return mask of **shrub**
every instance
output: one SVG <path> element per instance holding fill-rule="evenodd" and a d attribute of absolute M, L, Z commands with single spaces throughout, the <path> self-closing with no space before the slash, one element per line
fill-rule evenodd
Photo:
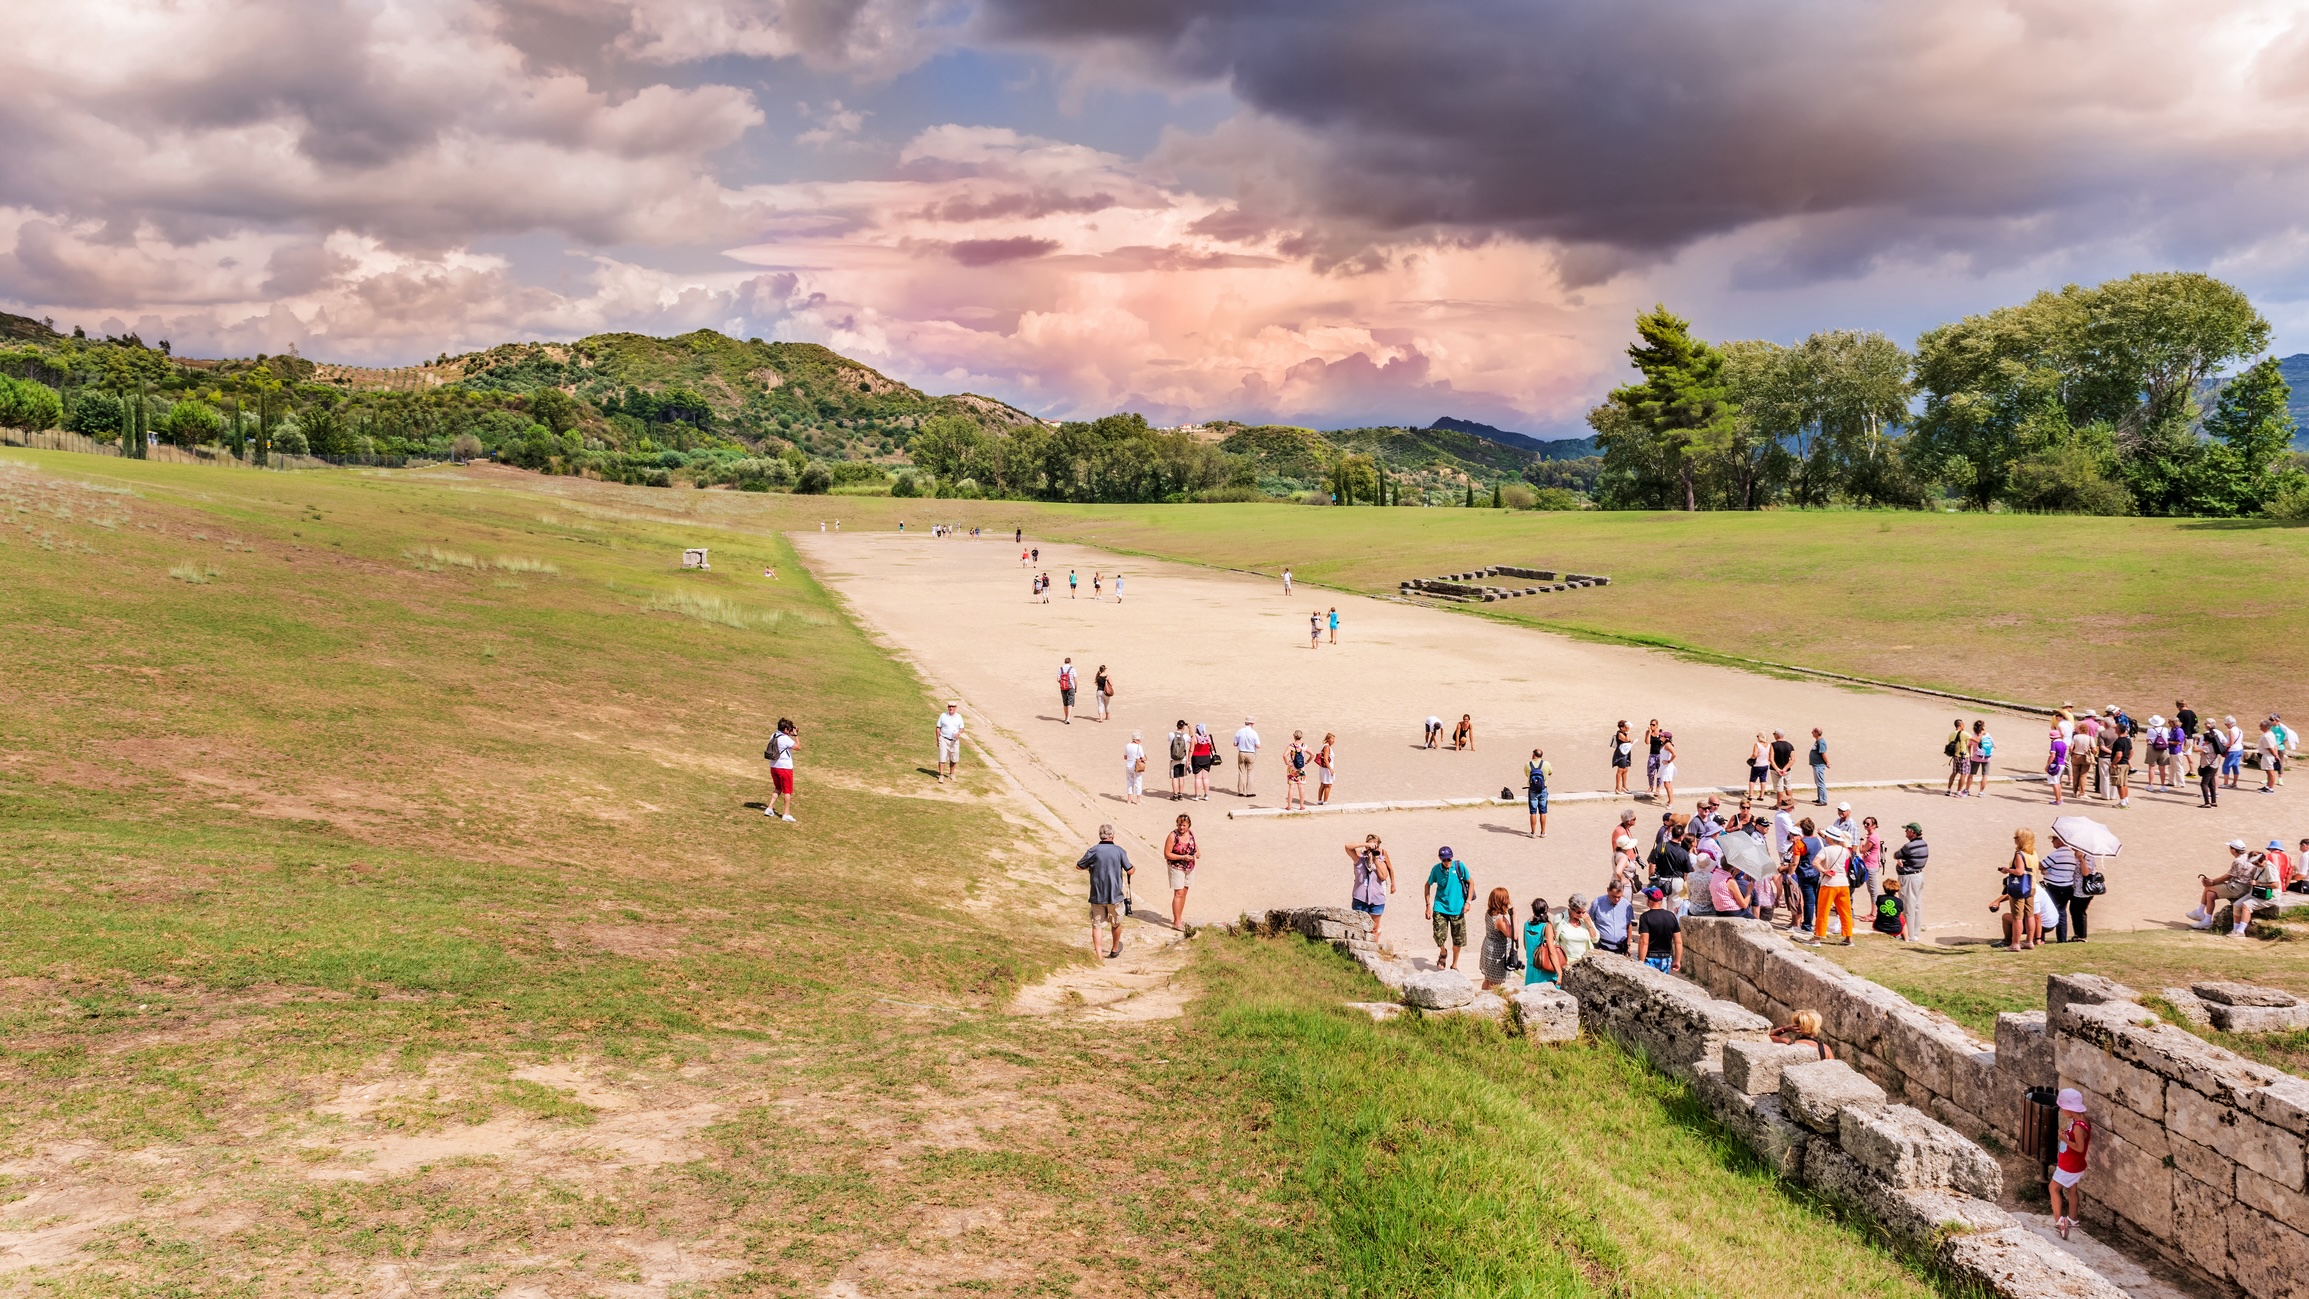
<path fill-rule="evenodd" d="M 310 453 L 309 441 L 302 429 L 295 421 L 289 421 L 275 427 L 271 434 L 271 444 L 273 451 L 281 454 L 305 455 Z"/>
<path fill-rule="evenodd" d="M 1581 498 L 1570 489 L 1561 487 L 1543 487 L 1534 490 L 1532 509 L 1551 511 L 1575 511 L 1582 508 Z"/>
<path fill-rule="evenodd" d="M 2018 509 L 2039 512 L 2099 515 L 2122 515 L 2132 513 L 2134 502 L 2131 493 L 2121 484 L 2105 476 L 2103 459 L 2090 447 L 2073 443 L 2048 447 L 2017 462 L 2010 473 L 2010 500 Z"/>
<path fill-rule="evenodd" d="M 222 435 L 224 421 L 221 415 L 212 407 L 203 402 L 185 399 L 174 402 L 159 423 L 159 429 L 166 441 L 179 446 L 195 446 L 217 441 Z"/>
<path fill-rule="evenodd" d="M 1268 494 L 1255 486 L 1221 486 L 1206 488 L 1193 494 L 1192 500 L 1203 503 L 1265 503 L 1272 499 Z"/>
<path fill-rule="evenodd" d="M 890 493 L 893 497 L 912 498 L 920 496 L 922 492 L 915 475 L 911 473 L 901 473 L 892 485 Z"/>
<path fill-rule="evenodd" d="M 2309 479 L 2295 476 L 2288 479 L 2273 498 L 2264 505 L 2264 512 L 2268 517 L 2287 520 L 2309 520 Z"/>
<path fill-rule="evenodd" d="M 1498 489 L 1504 508 L 1516 510 L 1530 510 L 1536 506 L 1538 495 L 1536 490 L 1524 484 L 1516 483 L 1505 485 Z"/>
<path fill-rule="evenodd" d="M 122 426 L 123 412 L 122 402 L 116 394 L 102 390 L 82 389 L 77 394 L 63 423 L 68 430 L 106 441 L 117 440 Z"/>
<path fill-rule="evenodd" d="M 833 483 L 832 475 L 823 463 L 813 461 L 806 466 L 797 477 L 794 490 L 798 494 L 814 495 L 828 493 Z"/>

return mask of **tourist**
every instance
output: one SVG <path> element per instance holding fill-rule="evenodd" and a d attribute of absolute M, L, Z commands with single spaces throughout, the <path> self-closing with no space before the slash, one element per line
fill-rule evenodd
<path fill-rule="evenodd" d="M 1256 754 L 1260 746 L 1260 737 L 1254 728 L 1253 719 L 1247 716 L 1243 725 L 1233 736 L 1233 745 L 1237 753 L 1237 794 L 1244 797 L 1252 797 L 1255 791 L 1254 772 L 1253 768 Z"/>
<path fill-rule="evenodd" d="M 1758 731 L 1755 737 L 1748 760 L 1748 774 L 1745 795 L 1750 799 L 1763 797 L 1766 791 L 1770 768 L 1770 745 L 1763 732 Z"/>
<path fill-rule="evenodd" d="M 1472 724 L 1471 714 L 1464 714 L 1452 732 L 1452 743 L 1455 751 L 1470 750 L 1474 747 L 1474 728 Z"/>
<path fill-rule="evenodd" d="M 2263 907 L 2273 908 L 2282 889 L 2282 876 L 2278 865 L 2266 852 L 2255 852 L 2248 855 L 2255 869 L 2246 896 L 2235 904 L 2231 937 L 2244 937 L 2251 915 L 2256 908 Z"/>
<path fill-rule="evenodd" d="M 1617 826 L 1612 829 L 1607 839 L 1614 860 L 1618 851 L 1618 840 L 1623 837 L 1633 839 L 1636 833 L 1635 827 L 1638 820 L 1638 813 L 1632 809 L 1622 810 Z"/>
<path fill-rule="evenodd" d="M 2246 740 L 2245 732 L 2232 714 L 2223 718 L 2223 734 L 2224 746 L 2222 768 L 2222 784 L 2232 790 L 2237 788 L 2241 777 L 2241 769 Z"/>
<path fill-rule="evenodd" d="M 2048 734 L 2048 756 L 2045 770 L 2051 793 L 2051 803 L 2056 806 L 2062 804 L 2065 785 L 2064 779 L 2068 763 L 2068 740 L 2056 722 Z"/>
<path fill-rule="evenodd" d="M 1062 722 L 1071 725 L 1071 712 L 1075 702 L 1078 680 L 1077 672 L 1069 656 L 1064 658 L 1057 675 L 1057 681 L 1062 707 Z"/>
<path fill-rule="evenodd" d="M 1185 719 L 1179 719 L 1169 737 L 1167 746 L 1170 769 L 1170 796 L 1172 801 L 1179 801 L 1185 796 L 1194 741 Z"/>
<path fill-rule="evenodd" d="M 2198 930 L 2210 930 L 2214 927 L 2216 903 L 2223 901 L 2234 903 L 2241 901 L 2251 890 L 2259 868 L 2250 858 L 2245 841 L 2233 838 L 2226 846 L 2232 854 L 2228 872 L 2218 880 L 2199 874 L 2202 891 L 2199 906 L 2186 916 Z M 2240 924 L 2233 927 L 2235 936 L 2244 936 L 2244 927 Z"/>
<path fill-rule="evenodd" d="M 1353 910 L 1370 916 L 1370 936 L 1374 943 L 1378 940 L 1383 917 L 1388 901 L 1395 889 L 1391 860 L 1383 847 L 1380 836 L 1370 833 L 1362 843 L 1344 845 L 1352 864 L 1351 906 Z"/>
<path fill-rule="evenodd" d="M 2293 858 L 2284 851 L 2281 841 L 2273 839 L 2267 843 L 2266 854 L 2278 869 L 2281 888 L 2290 891 L 2295 875 L 2295 864 Z"/>
<path fill-rule="evenodd" d="M 1647 908 L 1637 924 L 1636 956 L 1653 969 L 1666 973 L 1674 973 L 1680 970 L 1683 944 L 1680 922 L 1674 912 L 1667 907 L 1662 890 L 1655 887 L 1646 892 Z"/>
<path fill-rule="evenodd" d="M 2034 874 L 2036 868 L 2035 837 L 2033 830 L 2022 828 L 2014 832 L 2014 852 L 2004 868 L 1999 896 L 1991 905 L 1991 911 L 2004 910 L 2004 946 L 2009 950 L 2029 950 L 2035 902 L 2036 885 Z"/>
<path fill-rule="evenodd" d="M 1042 580 L 1040 574 L 1030 574 L 1030 603 L 1039 602 L 1042 598 Z"/>
<path fill-rule="evenodd" d="M 1752 882 L 1733 866 L 1709 861 L 1710 876 L 1708 890 L 1708 898 L 1713 915 L 1724 917 L 1754 918 Z"/>
<path fill-rule="evenodd" d="M 1282 569 L 1282 583 L 1286 597 L 1291 596 L 1293 585 L 1293 575 L 1291 569 L 1287 566 Z"/>
<path fill-rule="evenodd" d="M 1495 887 L 1487 897 L 1484 935 L 1479 957 L 1482 986 L 1486 989 L 1502 986 L 1518 963 L 1517 937 L 1511 892 L 1505 887 Z"/>
<path fill-rule="evenodd" d="M 1215 740 L 1204 723 L 1195 723 L 1189 761 L 1194 784 L 1194 796 L 1199 801 L 1208 801 L 1210 794 L 1210 772 L 1216 761 Z"/>
<path fill-rule="evenodd" d="M 2074 1088 L 2062 1088 L 2057 1095 L 2059 1118 L 2056 1130 L 2056 1161 L 2047 1187 L 2055 1228 L 2065 1241 L 2075 1225 L 2079 1208 L 2077 1186 L 2087 1169 L 2093 1127 L 2086 1115 L 2086 1109 L 2081 1090 Z"/>
<path fill-rule="evenodd" d="M 1642 878 L 1640 849 L 1635 839 L 1626 835 L 1615 841 L 1612 868 L 1612 878 L 1627 884 L 1631 894 L 1639 885 Z"/>
<path fill-rule="evenodd" d="M 792 813 L 794 794 L 795 753 L 798 749 L 798 729 L 791 719 L 780 718 L 765 751 L 765 758 L 770 761 L 773 780 L 773 796 L 765 808 L 765 816 L 788 822 L 796 821 Z M 779 805 L 781 798 L 784 804 L 782 811 Z"/>
<path fill-rule="evenodd" d="M 1321 616 L 1319 611 L 1311 612 L 1309 624 L 1310 651 L 1320 649 L 1322 632 Z"/>
<path fill-rule="evenodd" d="M 1124 798 L 1126 803 L 1135 804 L 1141 802 L 1146 764 L 1146 752 L 1141 731 L 1133 730 L 1123 752 L 1123 759 L 1125 767 L 1125 785 Z"/>
<path fill-rule="evenodd" d="M 1615 875 L 1608 886 L 1606 895 L 1592 906 L 1589 916 L 1597 936 L 1597 945 L 1606 951 L 1625 956 L 1629 951 L 1630 929 L 1633 922 L 1632 899 L 1626 878 Z"/>
<path fill-rule="evenodd" d="M 1832 828 L 1824 834 L 1825 842 L 1818 854 L 1815 866 L 1817 882 L 1812 942 L 1816 945 L 1826 936 L 1828 921 L 1833 914 L 1840 926 L 1842 945 L 1853 945 L 1855 930 L 1851 900 L 1851 849 L 1848 836 L 1843 832 Z"/>
<path fill-rule="evenodd" d="M 1326 733 L 1315 758 L 1318 781 L 1317 805 L 1328 804 L 1336 776 L 1336 733 Z"/>
<path fill-rule="evenodd" d="M 2198 734 L 2198 715 L 2182 701 L 2176 701 L 2175 727 L 2183 736 L 2193 740 Z M 2191 750 L 2181 749 L 2176 751 L 2176 757 L 2183 765 L 2185 775 L 2194 779 L 2198 772 L 2200 755 Z"/>
<path fill-rule="evenodd" d="M 1628 723 L 1622 719 L 1618 724 L 1612 743 L 1611 762 L 1614 784 L 1612 792 L 1622 794 L 1628 793 L 1628 775 L 1632 762 L 1633 746 Z"/>
<path fill-rule="evenodd" d="M 1966 791 L 1969 796 L 1985 797 L 1995 745 L 1993 736 L 1989 733 L 1985 719 L 1977 719 L 1973 724 L 1973 733 L 1968 744 L 1968 771 L 1966 779 Z"/>
<path fill-rule="evenodd" d="M 1290 810 L 1295 804 L 1299 810 L 1306 810 L 1305 786 L 1306 774 L 1313 753 L 1304 742 L 1304 732 L 1295 730 L 1285 755 L 1286 791 L 1285 810 Z"/>
<path fill-rule="evenodd" d="M 1426 911 L 1438 949 L 1435 968 L 1455 968 L 1466 941 L 1465 908 L 1472 886 L 1465 864 L 1454 859 L 1453 850 L 1447 846 L 1438 849 L 1438 862 L 1431 868 L 1423 893 Z"/>
<path fill-rule="evenodd" d="M 2113 729 L 2108 750 L 2108 776 L 2104 788 L 2104 796 L 2121 808 L 2129 806 L 2129 770 L 2135 744 L 2129 725 L 2120 722 Z"/>
<path fill-rule="evenodd" d="M 956 774 L 958 764 L 961 740 L 967 721 L 960 713 L 958 701 L 950 701 L 945 710 L 935 719 L 938 753 L 938 779 L 943 783 Z"/>
<path fill-rule="evenodd" d="M 1830 823 L 1830 827 L 1844 834 L 1846 843 L 1853 847 L 1856 857 L 1859 853 L 1862 837 L 1861 827 L 1853 821 L 1851 814 L 1852 808 L 1850 802 L 1839 802 L 1834 810 L 1836 814 Z M 1855 887 L 1859 887 L 1859 881 L 1855 877 Z"/>
<path fill-rule="evenodd" d="M 1660 720 L 1655 717 L 1648 722 L 1644 738 L 1647 752 L 1647 795 L 1656 793 L 1659 786 L 1659 772 L 1663 742 Z"/>
<path fill-rule="evenodd" d="M 2259 792 L 2273 792 L 2283 751 L 2283 744 L 2278 733 L 2276 716 L 2272 714 L 2264 723 L 2260 739 L 2259 757 L 2264 782 Z"/>
<path fill-rule="evenodd" d="M 1069 580 L 1070 599 L 1077 598 L 1078 594 L 1079 581 L 1077 571 L 1070 569 Z"/>
<path fill-rule="evenodd" d="M 1529 837 L 1544 837 L 1549 807 L 1549 779 L 1552 774 L 1552 765 L 1545 760 L 1542 749 L 1534 748 L 1527 763 L 1527 807 L 1529 818 Z"/>
<path fill-rule="evenodd" d="M 1040 574 L 1041 602 L 1047 604 L 1051 602 L 1050 592 L 1053 586 L 1053 582 L 1049 572 L 1045 571 Z"/>
<path fill-rule="evenodd" d="M 1094 675 L 1094 703 L 1096 710 L 1096 720 L 1103 722 L 1111 720 L 1110 703 L 1115 693 L 1114 685 L 1108 673 L 1107 665 L 1100 664 Z"/>
<path fill-rule="evenodd" d="M 1884 879 L 1872 907 L 1872 927 L 1874 931 L 1897 939 L 1906 936 L 1905 908 L 1901 893 L 1901 879 L 1895 875 Z"/>
<path fill-rule="evenodd" d="M 1335 606 L 1329 609 L 1327 615 L 1330 644 L 1336 645 L 1340 618 L 1338 611 Z"/>
<path fill-rule="evenodd" d="M 2088 776 L 2095 782 L 2095 794 L 2099 792 L 2103 760 L 2103 726 L 2098 716 L 2088 708 L 2078 721 L 2069 746 L 2069 767 L 2071 778 L 2071 798 L 2084 798 Z"/>
<path fill-rule="evenodd" d="M 2194 743 L 2191 757 L 2199 780 L 2201 807 L 2208 808 L 2218 807 L 2219 769 L 2222 753 L 2223 739 L 2217 727 L 2209 724 Z"/>
<path fill-rule="evenodd" d="M 1944 754 L 1950 761 L 1950 771 L 1945 790 L 1946 795 L 1952 797 L 1960 796 L 1959 785 L 1968 771 L 1968 746 L 1962 718 L 1952 721 L 1953 733 L 1944 746 Z"/>
<path fill-rule="evenodd" d="M 1430 750 L 1438 748 L 1444 729 L 1444 724 L 1440 716 L 1430 715 L 1424 721 L 1424 732 L 1423 747 Z"/>
<path fill-rule="evenodd" d="M 1856 830 L 1851 827 L 1848 818 L 1849 804 L 1840 804 L 1838 825 L 1847 829 L 1855 844 L 1856 875 L 1859 885 L 1868 891 L 1870 909 L 1874 908 L 1884 875 L 1886 842 L 1881 834 L 1878 821 L 1874 816 L 1865 817 Z"/>
<path fill-rule="evenodd" d="M 1099 952 L 1098 929 L 1103 922 L 1111 933 L 1111 947 L 1102 954 L 1108 959 L 1118 958 L 1123 945 L 1122 922 L 1129 893 L 1129 879 L 1134 869 L 1125 851 L 1114 842 L 1115 828 L 1109 823 L 1099 826 L 1099 842 L 1078 858 L 1077 869 L 1090 872 L 1089 909 L 1093 952 Z"/>
<path fill-rule="evenodd" d="M 1801 930 L 1817 929 L 1821 923 L 1821 883 L 1820 864 L 1826 842 L 1817 832 L 1813 820 L 1807 816 L 1796 823 L 1796 833 L 1789 839 L 1789 854 L 1793 863 L 1798 897 L 1802 904 L 1802 913 L 1794 928 Z"/>
<path fill-rule="evenodd" d="M 1782 731 L 1774 729 L 1769 747 L 1771 788 L 1772 795 L 1785 798 L 1790 796 L 1790 776 L 1795 748 L 1792 742 L 1788 741 Z"/>
<path fill-rule="evenodd" d="M 1835 1059 L 1834 1053 L 1820 1037 L 1823 1021 L 1818 1011 L 1810 1009 L 1798 1009 L 1788 1024 L 1774 1027 L 1769 1033 L 1769 1040 L 1775 1044 L 1804 1046 L 1814 1050 L 1821 1061 Z"/>
<path fill-rule="evenodd" d="M 1674 799 L 1674 788 L 1677 752 L 1672 733 L 1662 731 L 1661 736 L 1662 744 L 1659 771 L 1659 795 L 1663 806 L 1672 806 Z"/>
<path fill-rule="evenodd" d="M 1596 947 L 1599 941 L 1589 909 L 1588 899 L 1584 895 L 1573 893 L 1567 900 L 1566 913 L 1563 922 L 1551 927 L 1550 934 L 1564 950 L 1566 961 L 1565 968 L 1577 963 Z"/>
<path fill-rule="evenodd" d="M 1811 731 L 1812 741 L 1808 756 L 1808 761 L 1815 786 L 1815 806 L 1827 807 L 1827 778 L 1830 765 L 1827 746 L 1822 729 L 1815 727 Z"/>
<path fill-rule="evenodd" d="M 1117 605 L 1123 602 L 1124 590 L 1124 576 L 1118 572 L 1114 583 Z"/>
<path fill-rule="evenodd" d="M 1526 956 L 1525 984 L 1556 983 L 1568 965 L 1567 952 L 1550 930 L 1555 924 L 1546 898 L 1534 898 L 1531 904 L 1531 915 L 1523 927 L 1523 943 Z"/>
<path fill-rule="evenodd" d="M 2290 750 L 2296 746 L 2297 737 L 2278 715 L 2272 713 L 2271 728 L 2275 735 L 2277 742 L 2273 750 L 2277 785 L 2283 786 L 2287 759 Z"/>
<path fill-rule="evenodd" d="M 1183 915 L 1193 875 L 1199 860 L 1199 847 L 1189 815 L 1179 814 L 1175 819 L 1174 828 L 1166 838 L 1163 849 L 1172 896 L 1171 924 L 1174 930 L 1184 932 Z"/>

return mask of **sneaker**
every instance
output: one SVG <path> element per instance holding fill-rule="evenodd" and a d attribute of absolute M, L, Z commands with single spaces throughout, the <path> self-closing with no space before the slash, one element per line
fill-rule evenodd
<path fill-rule="evenodd" d="M 2211 918 L 2202 906 L 2187 913 L 2186 918 L 2192 921 L 2206 921 Z"/>
<path fill-rule="evenodd" d="M 2193 925 L 2192 928 L 2199 931 L 2209 931 L 2213 929 L 2215 922 L 2209 917 L 2202 921 Z"/>
<path fill-rule="evenodd" d="M 2229 936 L 2233 938 L 2242 938 L 2247 936 L 2247 927 L 2240 925 L 2232 928 L 2230 932 Z"/>
<path fill-rule="evenodd" d="M 789 814 L 785 814 L 780 818 L 785 822 L 791 823 L 795 822 L 796 818 Z"/>
<path fill-rule="evenodd" d="M 774 809 L 765 807 L 764 812 L 765 817 L 774 818 L 779 814 Z"/>

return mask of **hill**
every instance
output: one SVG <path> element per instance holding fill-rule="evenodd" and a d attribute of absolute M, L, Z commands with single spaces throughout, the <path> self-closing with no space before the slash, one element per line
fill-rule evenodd
<path fill-rule="evenodd" d="M 1369 427 L 1324 431 L 1281 425 L 1231 426 L 1219 448 L 1250 461 L 1260 487 L 1274 495 L 1329 489 L 1331 468 L 1343 459 L 1368 461 L 1368 470 L 1384 474 L 1411 499 L 1455 504 L 1470 486 L 1484 492 L 1499 482 L 1521 478 L 1535 485 L 1591 490 L 1595 461 L 1570 459 L 1544 466 L 1550 458 L 1488 436 L 1449 428 Z"/>
<path fill-rule="evenodd" d="M 1576 459 L 1598 455 L 1599 449 L 1592 437 L 1544 440 L 1477 422 L 1447 416 L 1436 419 L 1429 430 L 1445 430 L 1467 434 L 1533 453 L 1540 459 L 1563 460 Z"/>
<path fill-rule="evenodd" d="M 2289 408 L 2295 427 L 2293 445 L 2296 450 L 2309 451 L 2309 353 L 2301 353 L 2280 359 L 2281 374 L 2292 389 Z"/>

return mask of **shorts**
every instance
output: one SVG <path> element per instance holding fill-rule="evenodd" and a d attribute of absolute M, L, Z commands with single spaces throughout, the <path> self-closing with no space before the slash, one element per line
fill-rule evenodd
<path fill-rule="evenodd" d="M 1970 759 L 1967 763 L 1970 773 L 1976 775 L 1985 775 L 1989 768 L 1989 761 L 1984 759 Z"/>
<path fill-rule="evenodd" d="M 782 795 L 791 795 L 794 791 L 794 773 L 792 768 L 777 768 L 773 767 L 772 772 L 775 792 Z"/>
<path fill-rule="evenodd" d="M 2222 900 L 2235 901 L 2244 898 L 2252 886 L 2246 884 L 2237 884 L 2225 881 L 2213 885 L 2215 897 Z"/>
<path fill-rule="evenodd" d="M 1286 771 L 1286 777 L 1288 782 L 1296 784 L 1303 784 L 1305 780 L 1305 769 L 1297 767 L 1289 767 Z"/>
<path fill-rule="evenodd" d="M 1375 916 L 1382 916 L 1387 906 L 1384 902 L 1367 902 L 1355 899 L 1351 903 L 1351 910 Z"/>
<path fill-rule="evenodd" d="M 1432 929 L 1436 944 L 1440 948 L 1447 947 L 1464 947 L 1466 943 L 1466 922 L 1464 914 L 1448 915 L 1438 912 L 1432 917 Z"/>
<path fill-rule="evenodd" d="M 1750 765 L 1748 779 L 1752 783 L 1762 783 L 1767 779 L 1769 770 L 1767 766 Z"/>
<path fill-rule="evenodd" d="M 1123 917 L 1121 903 L 1100 904 L 1091 902 L 1088 908 L 1090 921 L 1094 925 L 1102 923 L 1119 926 Z"/>
<path fill-rule="evenodd" d="M 2243 754 L 2239 751 L 2233 750 L 2224 756 L 2222 763 L 2222 773 L 2231 775 L 2240 774 Z"/>
<path fill-rule="evenodd" d="M 944 763 L 959 763 L 960 742 L 958 738 L 950 739 L 941 737 L 939 741 L 939 762 Z"/>
<path fill-rule="evenodd" d="M 1188 764 L 1184 762 L 1172 762 L 1171 767 L 1171 778 L 1176 779 L 1184 779 L 1188 774 Z"/>
<path fill-rule="evenodd" d="M 1197 755 L 1190 758 L 1191 770 L 1198 773 L 1207 772 L 1216 762 L 1215 755 Z"/>
<path fill-rule="evenodd" d="M 1182 868 L 1174 865 L 1169 867 L 1167 871 L 1169 886 L 1173 891 L 1184 890 L 1190 887 L 1194 867 Z"/>
<path fill-rule="evenodd" d="M 1646 956 L 1643 963 L 1662 973 L 1672 972 L 1672 956 Z"/>
<path fill-rule="evenodd" d="M 1070 708 L 1075 705 L 1077 691 L 1073 688 L 1062 688 L 1060 692 L 1063 705 Z"/>
<path fill-rule="evenodd" d="M 1549 807 L 1549 793 L 1545 788 L 1534 790 L 1527 790 L 1527 807 L 1530 814 L 1537 815 L 1547 814 Z"/>
<path fill-rule="evenodd" d="M 2052 1173 L 2052 1180 L 2057 1184 L 2065 1188 L 2072 1188 L 2076 1186 L 2084 1175 L 2083 1171 L 2072 1171 L 2057 1169 Z"/>

